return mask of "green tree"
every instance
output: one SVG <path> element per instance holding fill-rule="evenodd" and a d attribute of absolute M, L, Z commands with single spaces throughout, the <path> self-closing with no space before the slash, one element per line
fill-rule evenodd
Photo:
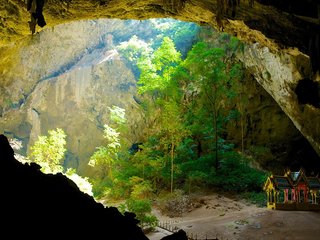
<path fill-rule="evenodd" d="M 66 134 L 62 129 L 58 128 L 55 130 L 48 130 L 48 136 L 39 136 L 38 139 L 30 149 L 30 154 L 29 158 L 33 161 L 41 166 L 41 170 L 46 173 L 55 173 L 64 171 L 62 166 L 66 149 Z"/>
<path fill-rule="evenodd" d="M 120 210 L 124 215 L 126 211 L 133 212 L 136 216 L 136 218 L 139 222 L 139 226 L 143 228 L 147 227 L 151 227 L 153 228 L 157 226 L 158 222 L 158 220 L 156 216 L 151 213 L 152 208 L 151 201 L 147 199 L 138 199 L 130 198 L 126 200 L 124 204 L 120 205 Z"/>
<path fill-rule="evenodd" d="M 158 109 L 159 116 L 157 122 L 156 129 L 161 129 L 156 131 L 160 139 L 160 143 L 163 147 L 164 155 L 170 159 L 170 191 L 173 191 L 174 172 L 175 168 L 174 166 L 175 150 L 180 143 L 189 133 L 183 123 L 184 121 L 181 114 L 180 105 L 181 92 L 178 81 L 176 79 L 176 73 L 182 60 L 181 55 L 176 49 L 173 41 L 168 37 L 164 37 L 162 42 L 151 57 L 147 58 L 141 58 L 139 68 L 142 70 L 138 84 L 139 84 L 138 92 L 142 94 L 147 94 L 155 99 L 154 107 Z M 161 157 L 160 159 L 166 159 Z"/>
<path fill-rule="evenodd" d="M 143 56 L 139 59 L 137 64 L 141 72 L 141 74 L 138 83 L 138 92 L 141 94 L 148 93 L 152 96 L 157 98 L 165 95 L 165 91 L 170 83 L 171 77 L 175 70 L 175 69 L 181 61 L 181 54 L 175 48 L 173 41 L 168 37 L 164 37 L 161 46 L 153 52 L 152 56 L 148 55 Z"/>
<path fill-rule="evenodd" d="M 141 55 L 148 55 L 152 50 L 149 45 L 149 44 L 144 41 L 139 39 L 136 35 L 135 35 L 131 37 L 129 41 L 123 42 L 116 48 L 122 53 L 125 58 L 132 62 L 136 64 Z"/>
<path fill-rule="evenodd" d="M 163 155 L 162 150 L 158 148 L 159 143 L 153 135 L 146 142 L 139 146 L 141 150 L 140 150 L 134 154 L 128 163 L 129 164 L 128 168 L 131 168 L 132 177 L 135 173 L 135 175 L 146 181 L 149 181 L 153 190 L 159 190 L 162 186 L 164 180 L 162 174 L 162 170 L 166 159 Z M 136 171 L 134 174 L 132 171 L 133 167 Z"/>
<path fill-rule="evenodd" d="M 189 53 L 183 65 L 188 71 L 193 82 L 194 91 L 200 101 L 201 101 L 200 106 L 207 111 L 200 110 L 199 116 L 207 117 L 211 121 L 210 128 L 204 128 L 208 133 L 212 132 L 212 137 L 214 145 L 215 159 L 215 169 L 219 169 L 219 132 L 223 122 L 230 117 L 230 100 L 236 96 L 236 92 L 232 88 L 232 81 L 236 80 L 236 75 L 239 74 L 239 69 L 237 65 L 231 63 L 226 57 L 226 51 L 221 48 L 211 47 L 206 43 L 202 42 L 198 42 Z M 203 120 L 199 119 L 201 123 Z"/>
<path fill-rule="evenodd" d="M 151 45 L 149 44 L 144 41 L 140 39 L 135 35 L 128 40 L 130 41 L 122 42 L 117 48 L 122 55 L 123 56 L 127 59 L 134 74 L 138 79 L 140 72 L 137 66 L 138 59 L 142 57 L 142 56 L 146 56 L 150 54 L 152 52 L 152 48 L 148 45 Z"/>
<path fill-rule="evenodd" d="M 110 179 L 113 178 L 112 174 L 112 170 L 113 166 L 119 158 L 119 153 L 122 146 L 120 136 L 120 132 L 124 133 L 126 130 L 126 123 L 125 110 L 117 106 L 113 106 L 112 108 L 108 108 L 110 112 L 110 124 L 105 124 L 104 127 L 103 136 L 106 140 L 106 144 L 102 146 L 97 147 L 97 150 L 93 154 L 90 159 L 88 164 L 93 167 L 97 166 L 100 168 L 101 176 L 102 178 L 106 176 Z"/>
<path fill-rule="evenodd" d="M 164 103 L 164 110 L 162 116 L 161 127 L 162 125 L 161 134 L 161 141 L 164 145 L 167 151 L 170 156 L 170 166 L 171 164 L 170 171 L 170 192 L 173 193 L 174 170 L 174 161 L 176 149 L 185 137 L 186 137 L 191 133 L 186 128 L 183 121 L 178 103 L 172 99 Z"/>
<path fill-rule="evenodd" d="M 198 33 L 200 29 L 200 26 L 194 23 L 190 22 L 179 21 L 172 19 L 152 19 L 150 21 L 154 28 L 158 30 L 158 35 L 154 39 L 152 46 L 154 49 L 158 48 L 161 44 L 163 37 L 166 36 L 172 39 L 177 49 L 181 52 L 184 57 L 196 40 Z"/>

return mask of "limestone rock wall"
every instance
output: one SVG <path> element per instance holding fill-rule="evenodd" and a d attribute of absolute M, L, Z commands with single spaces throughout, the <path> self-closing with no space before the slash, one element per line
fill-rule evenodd
<path fill-rule="evenodd" d="M 65 130 L 69 138 L 67 138 L 71 165 L 80 171 L 87 168 L 86 164 L 96 147 L 103 143 L 103 125 L 109 122 L 109 114 L 108 107 L 115 105 L 125 109 L 130 127 L 131 133 L 128 140 L 133 143 L 140 136 L 138 131 L 140 122 L 143 122 L 142 115 L 139 115 L 139 108 L 133 98 L 135 92 L 134 88 L 123 90 L 121 86 L 129 84 L 135 85 L 135 81 L 130 70 L 127 69 L 116 53 L 113 59 L 109 59 L 102 63 L 95 65 L 72 70 L 60 76 L 41 83 L 37 86 L 30 100 L 27 105 L 28 111 L 37 112 L 42 126 L 41 128 L 42 134 L 51 128 L 59 127 Z M 31 136 L 38 136 L 36 123 L 31 130 L 30 146 L 36 139 Z M 78 161 L 74 163 L 74 156 Z M 31 122 L 32 118 L 27 120 Z"/>
<path fill-rule="evenodd" d="M 126 31 L 127 26 L 125 24 L 115 20 L 104 20 L 96 21 L 93 20 L 89 21 L 82 21 L 69 24 L 63 24 L 46 30 L 32 36 L 27 36 L 14 45 L 7 48 L 4 54 L 4 60 L 0 64 L 0 77 L 1 81 L 0 96 L 0 104 L 2 107 L 2 113 L 11 108 L 21 106 L 25 100 L 32 92 L 37 83 L 59 75 L 67 70 L 79 61 L 82 57 L 87 55 L 99 45 L 106 46 L 108 39 L 108 34 L 119 35 L 119 32 Z"/>
<path fill-rule="evenodd" d="M 136 81 L 133 74 L 120 57 L 117 51 L 113 48 L 112 33 L 121 27 L 122 22 L 106 21 L 90 21 L 68 26 L 59 26 L 54 30 L 42 32 L 19 52 L 18 56 L 14 56 L 17 60 L 17 64 L 8 71 L 6 78 L 12 78 L 11 84 L 2 89 L 1 99 L 3 108 L 0 120 L 0 131 L 23 141 L 24 148 L 21 152 L 26 153 L 31 145 L 36 141 L 39 135 L 46 135 L 49 129 L 62 128 L 67 133 L 67 145 L 68 150 L 65 166 L 76 168 L 82 174 L 90 174 L 90 169 L 87 164 L 96 147 L 103 144 L 103 125 L 109 122 L 109 112 L 108 107 L 115 105 L 125 109 L 129 125 L 129 133 L 126 137 L 129 143 L 137 142 L 141 137 L 144 119 L 137 103 L 133 97 L 136 93 Z M 96 32 L 90 32 L 93 23 L 97 26 Z"/>
<path fill-rule="evenodd" d="M 261 46 L 257 43 L 252 45 L 247 45 L 244 50 L 243 54 L 239 57 L 246 67 L 254 76 L 258 82 L 275 100 L 292 121 L 297 128 L 308 140 L 317 152 L 320 154 L 320 108 L 307 103 L 303 104 L 299 103 L 299 100 L 296 91 L 299 81 L 311 78 L 309 57 L 302 53 L 296 49 L 287 49 L 282 51 L 272 52 L 269 48 Z M 320 84 L 320 79 L 310 80 L 316 83 Z M 311 93 L 305 92 L 306 96 Z"/>
<path fill-rule="evenodd" d="M 243 151 L 248 156 L 252 156 L 255 161 L 253 164 L 257 167 L 267 170 L 276 174 L 283 174 L 283 169 L 289 168 L 292 169 L 298 169 L 302 167 L 307 171 L 315 171 L 315 169 L 320 169 L 320 164 L 319 157 L 309 142 L 301 133 L 268 92 L 267 93 L 248 71 L 242 83 L 242 102 L 240 108 L 238 101 L 235 103 L 239 109 L 242 109 L 243 117 L 239 117 L 236 121 L 227 125 L 227 134 L 226 139 L 231 140 L 236 146 L 239 151 Z"/>

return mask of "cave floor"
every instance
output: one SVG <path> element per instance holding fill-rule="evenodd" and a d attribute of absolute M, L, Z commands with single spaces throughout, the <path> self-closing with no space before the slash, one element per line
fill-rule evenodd
<path fill-rule="evenodd" d="M 271 240 L 290 239 L 313 240 L 320 239 L 320 212 L 302 211 L 291 211 L 271 210 L 264 207 L 258 207 L 243 201 L 237 201 L 227 197 L 222 196 L 218 194 L 214 194 L 201 197 L 202 205 L 188 212 L 183 214 L 179 217 L 170 218 L 170 217 L 161 215 L 160 211 L 154 208 L 154 212 L 162 223 L 170 225 L 172 229 L 177 228 L 187 231 L 189 237 L 193 237 L 199 239 L 212 239 L 216 238 L 220 240 Z M 153 232 L 146 235 L 151 240 L 158 240 L 167 235 L 168 233 L 158 228 Z"/>

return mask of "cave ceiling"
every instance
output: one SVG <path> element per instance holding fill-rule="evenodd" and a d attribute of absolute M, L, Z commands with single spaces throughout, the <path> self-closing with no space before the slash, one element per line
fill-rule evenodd
<path fill-rule="evenodd" d="M 239 58 L 252 73 L 255 78 L 277 102 L 282 109 L 291 119 L 295 125 L 309 141 L 316 151 L 320 154 L 320 108 L 300 102 L 294 89 L 301 79 L 310 79 L 315 82 L 319 82 L 320 59 L 319 54 L 320 38 L 319 34 L 320 16 L 320 5 L 319 0 L 189 0 L 146 0 L 142 1 L 128 0 L 46 0 L 44 7 L 43 14 L 47 24 L 43 29 L 37 26 L 37 32 L 61 24 L 79 20 L 105 18 L 132 19 L 165 18 L 175 18 L 180 20 L 196 22 L 200 25 L 208 25 L 218 30 L 232 34 L 247 44 L 247 48 Z M 4 50 L 31 35 L 29 27 L 30 15 L 26 8 L 26 0 L 0 0 L 0 59 L 7 58 Z M 0 73 L 1 78 L 5 77 L 4 71 Z"/>
<path fill-rule="evenodd" d="M 308 0 L 304 1 L 298 0 L 146 0 L 142 1 L 130 0 L 46 0 L 44 7 L 44 14 L 48 27 L 67 22 L 84 19 L 110 18 L 131 19 L 165 18 L 170 17 L 188 21 L 192 21 L 201 24 L 208 24 L 217 29 L 234 34 L 243 40 L 254 42 L 258 41 L 271 47 L 274 42 L 278 47 L 289 46 L 298 48 L 303 52 L 308 54 L 310 38 L 314 36 L 319 28 L 318 8 L 320 4 L 318 0 Z M 0 43 L 2 46 L 30 34 L 28 23 L 30 17 L 26 7 L 27 0 L 0 0 L 1 4 L 0 11 Z M 246 29 L 245 25 L 251 29 L 260 31 L 268 39 L 256 39 L 256 35 Z M 239 22 L 243 23 L 243 29 L 239 29 Z"/>

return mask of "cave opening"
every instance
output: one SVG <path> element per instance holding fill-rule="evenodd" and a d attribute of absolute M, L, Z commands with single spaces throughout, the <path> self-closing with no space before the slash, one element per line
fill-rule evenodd
<path fill-rule="evenodd" d="M 109 115 L 118 114 L 124 109 L 131 123 L 132 136 L 127 136 L 130 147 L 145 140 L 142 126 L 134 119 L 141 119 L 141 114 L 130 110 L 145 104 L 136 90 L 141 73 L 137 61 L 142 55 L 140 51 L 151 52 L 159 49 L 165 36 L 169 36 L 173 41 L 174 46 L 181 55 L 182 60 L 186 59 L 194 44 L 201 39 L 218 48 L 209 51 L 223 52 L 225 58 L 220 64 L 229 64 L 228 68 L 232 69 L 234 63 L 228 62 L 243 45 L 235 38 L 225 33 L 219 33 L 208 26 L 200 26 L 194 23 L 170 19 L 130 20 L 100 19 L 55 26 L 53 32 L 43 31 L 36 34 L 21 52 L 22 65 L 24 74 L 35 74 L 34 85 L 26 87 L 21 97 L 14 99 L 14 95 L 9 97 L 2 109 L 24 109 L 24 113 L 18 119 L 24 119 L 7 132 L 23 143 L 20 153 L 25 155 L 36 142 L 38 137 L 49 133 L 48 131 L 59 128 L 66 132 L 67 148 L 62 166 L 65 170 L 74 168 L 81 175 L 90 177 L 98 173 L 86 164 L 105 140 L 105 124 L 110 122 Z M 243 99 L 233 104 L 229 116 L 221 116 L 227 124 L 228 130 L 223 132 L 216 140 L 216 146 L 211 146 L 212 136 L 196 133 L 192 137 L 195 146 L 189 148 L 200 160 L 205 156 L 214 159 L 219 157 L 210 153 L 215 148 L 234 148 L 260 159 L 259 164 L 268 171 L 278 167 L 268 163 L 274 157 L 280 157 L 287 165 L 288 161 L 282 156 L 291 147 L 281 135 L 286 135 L 280 131 L 275 122 L 279 117 L 284 119 L 290 130 L 294 129 L 290 120 L 279 113 L 279 109 L 261 87 L 251 88 L 254 80 L 249 73 L 245 73 L 238 79 L 243 86 L 237 86 L 239 93 Z M 266 113 L 254 110 L 260 104 L 275 108 L 276 118 L 266 117 Z M 184 101 L 191 101 L 190 96 L 199 94 L 187 81 L 178 83 L 186 90 L 192 92 L 184 95 Z M 274 140 L 282 143 L 281 151 L 276 146 L 265 142 L 266 136 L 273 136 Z M 225 83 L 224 95 L 233 95 L 229 92 L 233 83 L 229 81 Z M 249 116 L 240 119 L 239 108 L 244 109 Z M 153 98 L 157 99 L 162 93 L 158 85 Z M 158 69 L 153 74 L 157 79 L 165 70 Z M 191 63 L 195 66 L 202 59 L 196 58 Z M 213 130 L 202 126 L 204 130 L 214 135 Z M 299 135 L 295 130 L 291 137 L 295 140 Z M 239 104 L 242 100 L 252 104 L 245 106 Z M 251 91 L 251 101 L 244 96 Z M 162 57 L 171 53 L 164 51 Z M 216 162 L 216 169 L 222 167 Z M 208 50 L 199 48 L 201 53 Z M 139 62 L 145 65 L 150 62 Z M 209 107 L 204 104 L 197 106 Z M 241 131 L 236 130 L 240 125 Z M 33 69 L 39 69 L 34 73 Z M 91 136 L 87 138 L 89 131 Z"/>
<path fill-rule="evenodd" d="M 27 119 L 7 132 L 28 143 L 31 137 L 35 143 L 38 136 L 47 134 L 47 130 L 59 127 L 66 129 L 69 147 L 63 164 L 64 168 L 75 168 L 84 176 L 100 175 L 101 171 L 94 171 L 86 165 L 98 146 L 102 151 L 97 154 L 98 161 L 104 158 L 98 155 L 104 151 L 113 151 L 112 148 L 103 148 L 99 145 L 105 141 L 103 134 L 116 138 L 117 132 L 105 127 L 105 123 L 110 121 L 109 116 L 111 116 L 122 124 L 122 109 L 133 109 L 139 106 L 147 107 L 134 89 L 141 74 L 139 68 L 128 60 L 137 58 L 136 53 L 126 52 L 117 47 L 124 43 L 128 44 L 132 38 L 117 28 L 95 20 L 78 23 L 84 31 L 79 33 L 68 25 L 56 26 L 53 32 L 67 39 L 67 46 L 61 43 L 62 38 L 50 35 L 45 32 L 35 35 L 29 50 L 22 49 L 23 68 L 30 64 L 28 70 L 39 68 L 38 63 L 44 63 L 49 69 L 44 68 L 34 74 L 43 76 L 35 80 L 36 84 L 29 92 L 23 94 L 23 100 L 7 98 L 4 114 L 11 109 L 25 108 L 26 112 L 17 119 Z M 178 191 L 174 192 L 176 199 L 168 199 L 171 205 L 165 210 L 174 215 L 186 210 L 186 206 L 182 206 L 178 203 L 186 201 L 182 192 L 191 193 L 208 186 L 218 186 L 226 190 L 239 191 L 238 187 L 244 187 L 240 180 L 235 177 L 230 185 L 224 184 L 224 180 L 230 180 L 228 176 L 240 176 L 250 180 L 256 192 L 261 190 L 255 183 L 261 183 L 264 176 L 256 177 L 253 172 L 246 172 L 249 166 L 243 166 L 237 153 L 241 148 L 241 140 L 247 143 L 244 152 L 251 158 L 261 159 L 259 163 L 252 163 L 265 167 L 270 170 L 287 167 L 270 161 L 276 156 L 286 164 L 296 167 L 302 164 L 302 157 L 293 163 L 284 157 L 291 140 L 303 139 L 291 122 L 262 88 L 255 84 L 252 76 L 240 80 L 246 87 L 240 94 L 251 96 L 244 101 L 249 104 L 246 108 L 248 121 L 241 119 L 228 125 L 229 133 L 224 130 L 214 146 L 211 142 L 213 139 L 212 130 L 205 125 L 198 125 L 193 135 L 182 142 L 181 146 L 173 144 L 167 139 L 159 144 L 161 139 L 156 137 L 150 140 L 149 145 L 134 151 L 137 162 L 129 157 L 122 167 L 129 162 L 136 165 L 136 175 L 125 176 L 129 170 L 114 181 L 122 188 L 117 192 L 109 187 L 114 179 L 106 177 L 96 185 L 96 198 L 113 192 L 115 198 L 128 193 L 137 198 L 150 197 L 150 188 L 155 187 L 157 194 L 161 194 L 161 187 L 169 189 L 169 182 L 173 179 Z M 119 24 L 135 34 L 132 46 L 137 49 L 147 45 L 139 40 L 149 38 L 154 40 L 154 49 L 159 49 L 163 38 L 154 37 L 153 30 L 148 29 L 143 21 L 127 20 Z M 186 38 L 190 32 L 189 27 L 178 34 L 166 27 L 166 21 L 173 23 L 175 20 L 159 20 L 158 25 L 172 37 L 181 37 L 180 41 L 173 41 L 182 53 L 183 58 L 187 58 L 187 53 L 195 42 L 195 38 Z M 210 28 L 206 28 L 202 33 L 210 43 L 230 43 L 234 45 L 219 45 L 224 52 L 232 56 L 236 41 L 230 35 L 222 33 L 218 38 L 211 37 Z M 206 181 L 215 173 L 203 170 L 211 170 L 213 161 L 217 156 L 211 153 L 214 148 L 221 148 L 221 156 L 225 157 L 214 171 L 221 171 L 221 176 L 213 182 Z M 130 127 L 135 136 L 129 141 L 131 146 L 146 140 L 141 135 L 143 128 L 148 124 L 144 123 L 142 127 L 136 124 Z M 174 110 L 166 115 L 166 123 L 175 124 L 175 105 L 162 105 L 163 109 Z M 181 86 L 192 94 L 199 94 L 189 85 L 182 81 Z M 226 116 L 222 120 L 231 122 L 239 113 L 231 112 Z M 87 182 L 80 179 L 71 170 L 68 174 L 88 188 Z M 55 43 L 59 42 L 60 46 L 45 46 L 44 42 L 50 39 Z M 109 155 L 104 170 L 109 171 L 113 160 Z M 37 59 L 42 50 L 40 61 L 29 63 L 26 58 Z M 195 110 L 197 116 L 207 116 L 207 107 L 204 112 Z M 153 151 L 149 162 L 145 161 L 147 157 L 143 154 L 148 151 Z M 193 122 L 207 121 L 209 126 L 208 119 L 194 117 Z M 63 57 L 67 58 L 62 65 L 53 65 Z M 138 114 L 131 114 L 131 120 L 143 118 Z M 281 153 L 276 143 L 270 144 L 266 138 L 281 144 Z M 229 92 L 231 82 L 226 82 L 226 96 Z M 93 40 L 85 37 L 88 32 L 97 38 Z M 237 137 L 237 144 L 232 143 L 231 135 Z M 153 170 L 160 165 L 165 166 L 161 171 Z M 158 88 L 154 100 L 162 94 Z M 136 202 L 129 202 L 133 212 Z M 69 41 L 74 36 L 82 41 Z M 137 202 L 146 208 L 148 204 L 144 202 Z M 228 151 L 236 145 L 238 151 Z M 165 71 L 158 69 L 155 73 L 160 74 Z M 183 128 L 173 134 L 183 133 Z M 93 85 L 101 80 L 102 85 Z M 113 177 L 115 173 L 110 171 L 108 174 Z M 305 92 L 305 85 L 299 91 Z M 185 115 L 191 114 L 184 109 Z M 165 128 L 172 130 L 169 124 Z M 173 155 L 175 161 L 169 161 Z M 114 141 L 115 147 L 120 142 Z M 151 146 L 158 146 L 155 151 Z M 307 166 L 309 171 L 314 166 Z M 167 51 L 163 56 L 171 54 Z M 199 48 L 198 54 L 204 49 Z M 125 59 L 121 54 L 127 54 Z M 244 129 L 242 132 L 235 129 Z M 158 155 L 159 149 L 163 151 Z M 22 126 L 28 126 L 27 130 Z M 197 65 L 195 60 L 192 64 Z M 185 95 L 187 101 L 189 96 Z M 28 112 L 30 106 L 32 111 Z M 58 53 L 62 49 L 63 53 Z"/>
<path fill-rule="evenodd" d="M 320 108 L 320 83 L 313 81 L 310 79 L 303 79 L 299 81 L 295 89 L 295 92 L 297 96 L 299 104 L 305 105 L 303 104 L 309 104 L 317 108 Z"/>

